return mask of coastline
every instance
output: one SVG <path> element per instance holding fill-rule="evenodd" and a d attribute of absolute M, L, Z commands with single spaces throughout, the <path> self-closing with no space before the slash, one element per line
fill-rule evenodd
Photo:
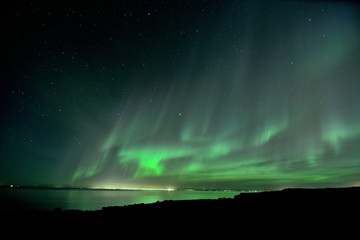
<path fill-rule="evenodd" d="M 104 207 L 100 210 L 91 211 L 73 210 L 62 210 L 58 208 L 51 211 L 28 211 L 0 212 L 2 217 L 6 221 L 3 226 L 10 229 L 28 229 L 36 231 L 50 230 L 56 232 L 63 231 L 68 233 L 73 232 L 90 235 L 94 231 L 112 233 L 114 229 L 135 234 L 159 233 L 170 230 L 186 235 L 187 231 L 193 229 L 198 234 L 202 232 L 209 236 L 214 232 L 225 232 L 232 233 L 251 232 L 258 236 L 267 237 L 271 235 L 277 236 L 283 234 L 290 240 L 299 233 L 307 236 L 316 234 L 320 236 L 329 235 L 336 231 L 340 234 L 354 234 L 358 228 L 357 218 L 360 213 L 358 205 L 360 201 L 360 187 L 352 187 L 348 188 L 298 189 L 288 189 L 255 193 L 242 193 L 231 198 L 188 200 L 169 200 L 146 204 L 139 204 L 120 206 Z"/>
<path fill-rule="evenodd" d="M 180 213 L 184 212 L 199 211 L 205 212 L 212 211 L 221 211 L 225 212 L 240 211 L 244 214 L 252 212 L 256 213 L 277 211 L 278 212 L 286 212 L 286 209 L 290 209 L 294 212 L 298 212 L 321 211 L 325 213 L 328 210 L 333 212 L 339 209 L 354 208 L 355 211 L 360 200 L 360 187 L 348 187 L 346 188 L 319 188 L 315 189 L 297 188 L 290 188 L 281 190 L 254 192 L 243 192 L 231 198 L 205 199 L 185 200 L 169 200 L 159 201 L 152 203 L 147 203 L 133 204 L 121 206 L 112 206 L 104 207 L 100 210 L 64 210 L 57 208 L 51 211 L 12 211 L 7 214 L 22 214 L 27 215 L 36 214 L 52 216 L 69 216 L 73 215 L 82 216 L 103 216 L 121 214 L 129 214 L 132 212 L 144 213 L 148 211 L 157 211 L 158 213 L 170 211 Z"/>

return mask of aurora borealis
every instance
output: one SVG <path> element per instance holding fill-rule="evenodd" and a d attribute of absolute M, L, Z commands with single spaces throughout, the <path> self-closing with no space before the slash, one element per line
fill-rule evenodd
<path fill-rule="evenodd" d="M 331 187 L 360 185 L 360 5 L 354 1 L 215 1 L 160 1 L 143 1 L 29 1 L 14 1 L 2 17 L 3 26 L 1 75 L 1 117 L 0 184 L 37 185 L 67 185 L 97 187 L 135 188 L 195 188 L 254 189 L 296 187 Z"/>

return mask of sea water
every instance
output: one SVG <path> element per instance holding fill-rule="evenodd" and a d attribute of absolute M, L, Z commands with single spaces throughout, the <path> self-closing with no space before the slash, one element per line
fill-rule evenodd
<path fill-rule="evenodd" d="M 236 195 L 240 194 L 240 191 L 177 191 L 149 190 L 107 190 L 73 189 L 28 189 L 23 188 L 19 189 L 0 189 L 0 211 L 27 210 L 52 210 L 56 208 L 60 208 L 63 210 L 99 210 L 103 207 L 112 206 L 120 206 L 144 203 L 150 203 L 167 200 L 181 200 L 204 199 L 232 198 Z"/>

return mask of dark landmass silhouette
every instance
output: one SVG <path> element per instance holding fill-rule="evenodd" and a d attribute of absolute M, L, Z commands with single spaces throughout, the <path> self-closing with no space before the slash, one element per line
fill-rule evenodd
<path fill-rule="evenodd" d="M 302 189 L 286 189 L 278 191 L 270 191 L 254 193 L 242 193 L 232 198 L 221 198 L 214 200 L 170 200 L 148 204 L 139 204 L 123 206 L 104 207 L 98 211 L 62 210 L 58 208 L 51 211 L 33 211 L 5 212 L 1 213 L 3 219 L 12 219 L 14 225 L 20 220 L 28 224 L 53 224 L 64 223 L 68 226 L 82 225 L 123 226 L 129 226 L 133 227 L 146 225 L 157 226 L 168 226 L 179 225 L 183 226 L 222 227 L 242 228 L 246 226 L 252 228 L 285 228 L 300 228 L 319 227 L 323 229 L 325 225 L 329 232 L 333 228 L 340 225 L 353 229 L 357 228 L 360 209 L 360 187 L 344 188 Z"/>
<path fill-rule="evenodd" d="M 326 211 L 327 210 L 343 209 L 348 206 L 360 204 L 360 187 L 352 187 L 348 188 L 332 188 L 314 189 L 292 188 L 276 191 L 252 192 L 239 194 L 232 198 L 207 199 L 193 200 L 165 200 L 165 201 L 146 204 L 138 204 L 122 206 L 117 206 L 103 207 L 102 210 L 89 211 L 73 210 L 68 210 L 62 211 L 59 207 L 51 211 L 27 211 L 26 214 L 37 213 L 42 213 L 52 215 L 70 215 L 74 214 L 81 215 L 105 215 L 123 213 L 134 211 L 155 211 L 160 212 L 169 210 L 182 212 L 191 210 L 198 211 L 224 211 L 237 210 L 245 212 L 274 211 L 280 211 L 290 207 L 293 211 L 314 209 Z"/>

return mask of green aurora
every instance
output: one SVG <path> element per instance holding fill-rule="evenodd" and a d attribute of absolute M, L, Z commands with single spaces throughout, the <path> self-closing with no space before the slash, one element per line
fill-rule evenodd
<path fill-rule="evenodd" d="M 5 117 L 1 118 L 2 137 L 0 184 L 41 184 L 128 188 L 201 188 L 252 189 L 298 187 L 327 187 L 360 185 L 360 46 L 359 5 L 348 1 L 209 1 L 168 3 L 151 1 L 150 5 L 122 4 L 100 5 L 71 6 L 72 21 L 66 20 L 66 6 L 60 6 L 55 12 L 39 5 L 45 16 L 30 21 L 29 25 L 45 22 L 45 30 L 38 25 L 31 37 L 21 33 L 26 30 L 17 29 L 19 35 L 31 39 L 20 49 L 16 42 L 11 45 L 12 52 L 22 52 L 7 63 L 16 63 L 18 67 L 9 67 L 7 87 L 1 90 L 4 94 Z M 95 15 L 95 9 L 104 13 L 107 17 Z M 15 19 L 13 25 L 21 23 L 24 19 Z M 33 57 L 34 51 L 42 57 Z M 78 31 L 80 23 L 84 30 Z"/>

